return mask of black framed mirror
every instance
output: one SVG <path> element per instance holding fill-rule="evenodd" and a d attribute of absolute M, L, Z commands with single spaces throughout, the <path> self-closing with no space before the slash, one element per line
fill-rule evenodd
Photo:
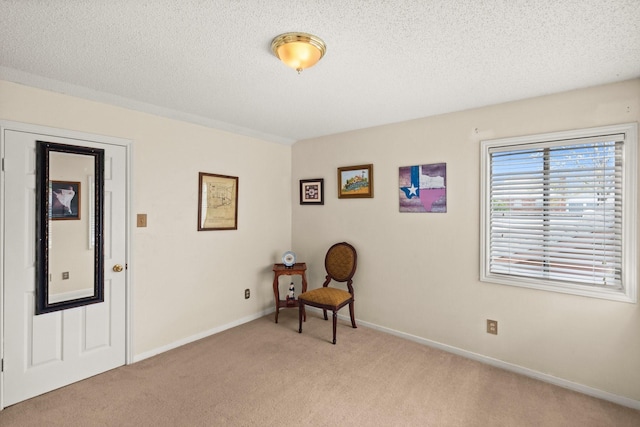
<path fill-rule="evenodd" d="M 100 302 L 104 301 L 103 231 L 104 227 L 103 209 L 104 205 L 104 149 L 37 141 L 36 154 L 36 315 Z"/>

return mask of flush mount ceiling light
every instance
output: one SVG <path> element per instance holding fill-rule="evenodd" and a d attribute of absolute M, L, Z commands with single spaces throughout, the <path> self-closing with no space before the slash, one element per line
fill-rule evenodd
<path fill-rule="evenodd" d="M 288 66 L 295 69 L 299 73 L 303 70 L 311 67 L 317 63 L 325 54 L 326 48 L 325 42 L 316 36 L 306 33 L 294 32 L 290 32 L 279 35 L 272 40 L 271 48 L 275 56 L 277 57 Z"/>

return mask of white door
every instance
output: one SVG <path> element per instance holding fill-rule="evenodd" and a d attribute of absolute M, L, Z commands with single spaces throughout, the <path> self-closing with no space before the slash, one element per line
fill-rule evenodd
<path fill-rule="evenodd" d="M 3 187 L 4 191 L 3 234 L 4 273 L 3 326 L 4 331 L 3 382 L 1 408 L 125 364 L 126 356 L 126 272 L 114 272 L 113 265 L 126 263 L 126 234 L 127 146 L 11 130 L 4 128 L 4 160 Z M 35 198 L 36 194 L 35 175 L 36 140 L 105 149 L 104 215 L 104 302 L 35 316 Z"/>

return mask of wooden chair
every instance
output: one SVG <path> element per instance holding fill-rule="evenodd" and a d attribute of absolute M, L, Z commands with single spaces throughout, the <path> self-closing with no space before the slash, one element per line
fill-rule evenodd
<path fill-rule="evenodd" d="M 352 285 L 352 278 L 355 274 L 357 263 L 357 252 L 353 246 L 345 242 L 333 244 L 325 256 L 325 267 L 327 274 L 324 282 L 322 288 L 314 289 L 303 293 L 298 296 L 299 306 L 299 333 L 302 332 L 303 317 L 305 313 L 305 305 L 322 308 L 325 320 L 328 320 L 327 314 L 327 310 L 333 311 L 333 344 L 336 344 L 337 311 L 348 304 L 349 308 L 352 327 L 357 328 L 354 315 L 354 293 Z M 346 282 L 348 291 L 330 287 L 328 286 L 332 280 L 338 282 Z"/>

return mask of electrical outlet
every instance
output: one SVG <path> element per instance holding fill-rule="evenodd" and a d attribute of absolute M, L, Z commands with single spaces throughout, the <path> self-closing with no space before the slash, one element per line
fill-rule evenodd
<path fill-rule="evenodd" d="M 244 293 L 245 299 L 249 299 L 250 297 L 250 289 L 245 289 Z"/>
<path fill-rule="evenodd" d="M 69 272 L 63 272 L 62 275 L 62 279 L 64 280 L 68 280 L 69 278 Z"/>
<path fill-rule="evenodd" d="M 487 333 L 497 335 L 498 333 L 498 321 L 494 320 L 487 319 L 487 324 L 486 331 Z"/>

